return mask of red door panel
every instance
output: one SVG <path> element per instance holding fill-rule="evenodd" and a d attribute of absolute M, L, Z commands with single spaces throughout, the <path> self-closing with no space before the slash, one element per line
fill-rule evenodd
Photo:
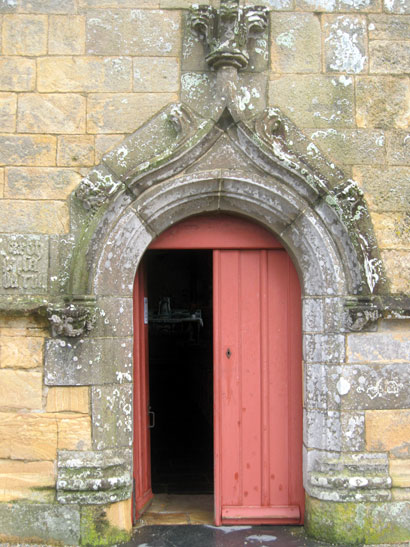
<path fill-rule="evenodd" d="M 214 337 L 214 450 L 215 484 L 215 522 L 230 524 L 243 523 L 302 524 L 304 513 L 304 492 L 302 482 L 302 404 L 301 299 L 299 282 L 295 268 L 283 247 L 270 233 L 256 224 L 239 218 L 221 215 L 209 215 L 186 219 L 160 235 L 151 245 L 150 249 L 213 249 Z M 151 498 L 148 410 L 148 360 L 147 327 L 144 323 L 144 300 L 145 290 L 144 269 L 140 267 L 135 281 L 134 302 L 134 449 L 135 508 L 138 514 Z"/>
<path fill-rule="evenodd" d="M 143 263 L 139 267 L 135 280 L 134 287 L 134 389 L 133 397 L 134 413 L 134 442 L 133 447 L 134 469 L 134 504 L 133 511 L 135 520 L 140 516 L 141 512 L 153 496 L 151 486 L 150 451 L 149 416 L 148 417 L 149 402 L 148 355 L 148 326 L 144 314 L 146 289 L 145 271 Z"/>
<path fill-rule="evenodd" d="M 303 522 L 302 452 L 302 439 L 300 297 L 299 283 L 292 263 L 284 250 L 214 250 L 214 312 L 216 320 L 214 326 L 215 392 L 215 421 L 218 425 L 215 439 L 218 455 L 215 478 L 216 523 L 258 522 L 275 523 L 299 523 Z"/>

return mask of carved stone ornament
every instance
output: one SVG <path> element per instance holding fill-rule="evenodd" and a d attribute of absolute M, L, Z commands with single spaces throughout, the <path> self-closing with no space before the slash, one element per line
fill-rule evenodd
<path fill-rule="evenodd" d="M 357 332 L 373 326 L 377 320 L 382 317 L 382 313 L 372 301 L 352 299 L 345 302 L 345 327 L 347 331 Z"/>
<path fill-rule="evenodd" d="M 120 181 L 115 180 L 111 173 L 101 173 L 96 169 L 83 179 L 75 192 L 76 197 L 82 202 L 86 210 L 96 210 L 100 205 L 106 201 L 109 196 L 115 193 L 121 185 Z"/>
<path fill-rule="evenodd" d="M 53 337 L 77 337 L 91 331 L 96 321 L 96 311 L 95 306 L 73 303 L 60 306 L 57 305 L 49 306 L 47 312 L 51 327 L 51 333 Z"/>
<path fill-rule="evenodd" d="M 192 123 L 192 116 L 188 108 L 182 104 L 178 103 L 173 106 L 168 116 L 169 121 L 177 134 L 188 134 Z"/>
<path fill-rule="evenodd" d="M 259 5 L 243 7 L 239 7 L 239 0 L 221 0 L 220 10 L 206 5 L 193 5 L 190 12 L 190 21 L 191 27 L 206 43 L 209 49 L 206 59 L 209 66 L 215 69 L 225 66 L 230 66 L 240 69 L 245 68 L 249 61 L 249 56 L 247 45 L 250 34 L 261 32 L 266 28 L 268 17 L 268 8 Z"/>

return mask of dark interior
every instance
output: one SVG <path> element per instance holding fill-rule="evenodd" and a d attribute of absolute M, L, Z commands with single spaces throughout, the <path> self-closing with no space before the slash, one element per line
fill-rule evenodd
<path fill-rule="evenodd" d="M 151 428 L 151 461 L 152 487 L 154 493 L 193 494 L 213 494 L 213 365 L 212 322 L 212 251 L 202 250 L 152 250 L 147 253 L 146 259 L 149 311 L 149 354 L 150 406 L 155 415 L 155 426 Z M 154 415 L 151 413 L 151 425 L 153 425 Z"/>

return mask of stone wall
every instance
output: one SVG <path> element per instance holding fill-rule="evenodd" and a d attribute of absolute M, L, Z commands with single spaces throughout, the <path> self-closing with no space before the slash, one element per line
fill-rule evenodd
<path fill-rule="evenodd" d="M 68 244 L 75 219 L 70 217 L 70 194 L 106 152 L 119 144 L 168 103 L 181 100 L 206 119 L 219 115 L 213 97 L 214 74 L 205 66 L 202 43 L 186 29 L 187 9 L 192 2 L 181 0 L 0 0 L 1 51 L 0 64 L 0 389 L 0 503 L 0 517 L 0 536 L 60 540 L 69 545 L 97 538 L 96 522 L 104 523 L 107 541 L 115 542 L 131 524 L 130 500 L 102 504 L 102 509 L 56 502 L 57 451 L 89 452 L 97 445 L 98 427 L 92 431 L 90 400 L 94 389 L 88 385 L 51 385 L 43 380 L 45 340 L 50 337 L 49 324 L 40 306 L 63 292 L 65 261 L 55 249 Z M 410 11 L 406 0 L 267 0 L 271 23 L 269 33 L 254 41 L 252 62 L 244 74 L 240 107 L 247 116 L 268 106 L 278 106 L 309 138 L 312 157 L 318 148 L 356 182 L 364 192 L 392 294 L 410 293 L 410 129 Z M 410 350 L 410 324 L 396 310 L 379 322 L 374 331 L 346 335 L 346 361 L 341 370 L 314 361 L 305 371 L 312 382 L 325 382 L 330 395 L 325 409 L 341 411 L 342 452 L 379 458 L 388 493 L 381 510 L 391 502 L 403 503 L 402 514 L 408 515 L 410 498 L 410 403 L 408 393 Z M 327 538 L 315 515 L 341 505 L 331 500 L 316 510 L 315 486 L 312 482 L 310 528 L 315 536 L 338 541 L 344 534 L 343 520 Z M 372 542 L 409 540 L 376 528 L 371 519 L 361 541 Z M 321 440 L 309 439 L 309 450 L 323 450 Z M 355 518 L 369 510 L 367 501 Z M 44 526 L 44 513 L 52 523 Z M 321 470 L 314 470 L 319 483 Z M 65 344 L 62 339 L 49 344 Z M 99 317 L 100 330 L 105 317 Z"/>

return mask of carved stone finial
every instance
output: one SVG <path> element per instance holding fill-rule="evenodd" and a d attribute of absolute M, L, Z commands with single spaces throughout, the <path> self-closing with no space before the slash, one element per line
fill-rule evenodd
<path fill-rule="evenodd" d="M 68 337 L 78 337 L 92 330 L 96 320 L 96 311 L 94 306 L 86 305 L 82 305 L 75 303 L 69 303 L 71 304 L 59 306 L 50 306 L 47 311 L 49 320 L 51 325 L 51 333 L 53 337 L 63 336 Z"/>
<path fill-rule="evenodd" d="M 221 67 L 231 66 L 237 69 L 245 68 L 249 61 L 249 55 L 247 47 L 248 39 L 251 32 L 261 32 L 266 28 L 268 19 L 268 9 L 262 5 L 239 7 L 239 0 L 221 0 L 220 10 L 204 5 L 192 5 L 190 13 L 190 21 L 191 27 L 200 37 L 204 39 L 209 49 L 206 59 L 208 65 L 216 70 Z"/>

